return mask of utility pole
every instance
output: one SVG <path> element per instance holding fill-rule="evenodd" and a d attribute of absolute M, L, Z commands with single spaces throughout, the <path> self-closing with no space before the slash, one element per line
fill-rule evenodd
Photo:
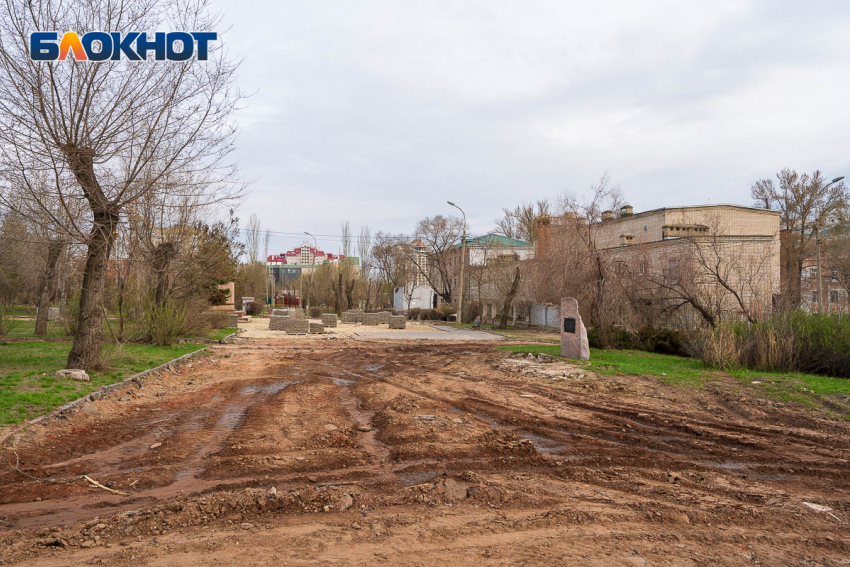
<path fill-rule="evenodd" d="M 464 285 L 465 245 L 467 237 L 466 228 L 466 219 L 465 212 L 457 205 L 451 201 L 447 201 L 448 204 L 460 210 L 463 216 L 463 230 L 461 250 L 459 285 L 459 293 L 457 321 L 462 324 L 463 307 Z"/>
<path fill-rule="evenodd" d="M 314 247 L 311 253 L 311 266 L 310 281 L 310 285 L 309 289 L 312 290 L 312 280 L 315 268 L 315 258 L 317 250 L 317 241 L 316 236 L 306 231 L 304 233 L 310 236 L 314 239 Z"/>

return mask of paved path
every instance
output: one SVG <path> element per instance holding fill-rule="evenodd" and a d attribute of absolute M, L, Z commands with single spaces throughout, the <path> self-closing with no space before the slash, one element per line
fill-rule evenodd
<path fill-rule="evenodd" d="M 401 334 L 397 331 L 391 330 L 384 331 L 378 330 L 366 332 L 357 331 L 352 337 L 358 340 L 390 339 L 401 340 L 437 340 L 460 341 L 495 341 L 504 340 L 505 336 L 485 331 L 475 331 L 468 329 L 462 329 L 444 325 L 433 325 L 429 330 L 411 331 Z"/>

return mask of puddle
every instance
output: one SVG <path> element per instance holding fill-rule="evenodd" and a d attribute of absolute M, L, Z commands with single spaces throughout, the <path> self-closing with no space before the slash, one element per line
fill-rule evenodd
<path fill-rule="evenodd" d="M 251 385 L 243 387 L 240 391 L 240 394 L 253 394 L 257 393 L 266 394 L 274 394 L 280 392 L 288 386 L 298 382 L 280 382 L 266 385 Z"/>
<path fill-rule="evenodd" d="M 356 382 L 353 380 L 351 380 L 339 378 L 333 378 L 331 379 L 334 385 L 341 386 L 346 386 L 354 384 Z"/>
<path fill-rule="evenodd" d="M 711 467 L 720 468 L 728 470 L 743 470 L 748 468 L 748 464 L 739 462 L 709 462 L 705 464 Z"/>
<path fill-rule="evenodd" d="M 518 432 L 518 436 L 523 439 L 531 441 L 537 451 L 543 453 L 554 453 L 566 449 L 568 446 L 557 440 L 534 433 L 522 432 Z"/>
<path fill-rule="evenodd" d="M 429 481 L 436 477 L 438 473 L 434 471 L 417 471 L 415 472 L 402 473 L 398 475 L 400 483 L 406 486 L 410 486 L 424 483 Z"/>

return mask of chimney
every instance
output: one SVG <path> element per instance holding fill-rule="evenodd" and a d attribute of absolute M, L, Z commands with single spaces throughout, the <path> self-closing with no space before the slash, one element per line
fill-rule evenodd
<path fill-rule="evenodd" d="M 551 225 L 551 218 L 547 215 L 542 215 L 536 219 L 537 237 L 535 244 L 535 258 L 542 258 L 547 255 L 551 247 L 551 236 L 552 232 Z"/>
<path fill-rule="evenodd" d="M 607 210 L 602 212 L 602 222 L 605 222 L 613 220 L 613 211 L 609 210 Z"/>
<path fill-rule="evenodd" d="M 633 214 L 633 207 L 629 205 L 626 205 L 620 208 L 620 218 L 625 217 L 632 216 Z"/>

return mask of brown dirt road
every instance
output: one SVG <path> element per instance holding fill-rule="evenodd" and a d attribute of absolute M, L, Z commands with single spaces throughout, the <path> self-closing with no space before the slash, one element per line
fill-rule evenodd
<path fill-rule="evenodd" d="M 467 565 L 850 565 L 850 422 L 737 394 L 721 380 L 702 390 L 665 385 L 652 377 L 600 377 L 554 363 L 532 364 L 486 344 L 325 341 L 246 340 L 212 349 L 210 356 L 98 401 L 67 418 L 31 428 L 5 442 L 1 455 L 14 460 L 17 451 L 23 472 L 62 481 L 84 474 L 132 496 L 113 495 L 80 481 L 58 484 L 30 480 L 7 468 L 0 471 L 0 563 L 34 565 L 304 565 L 308 564 Z M 829 512 L 812 509 L 804 502 L 830 507 Z"/>

